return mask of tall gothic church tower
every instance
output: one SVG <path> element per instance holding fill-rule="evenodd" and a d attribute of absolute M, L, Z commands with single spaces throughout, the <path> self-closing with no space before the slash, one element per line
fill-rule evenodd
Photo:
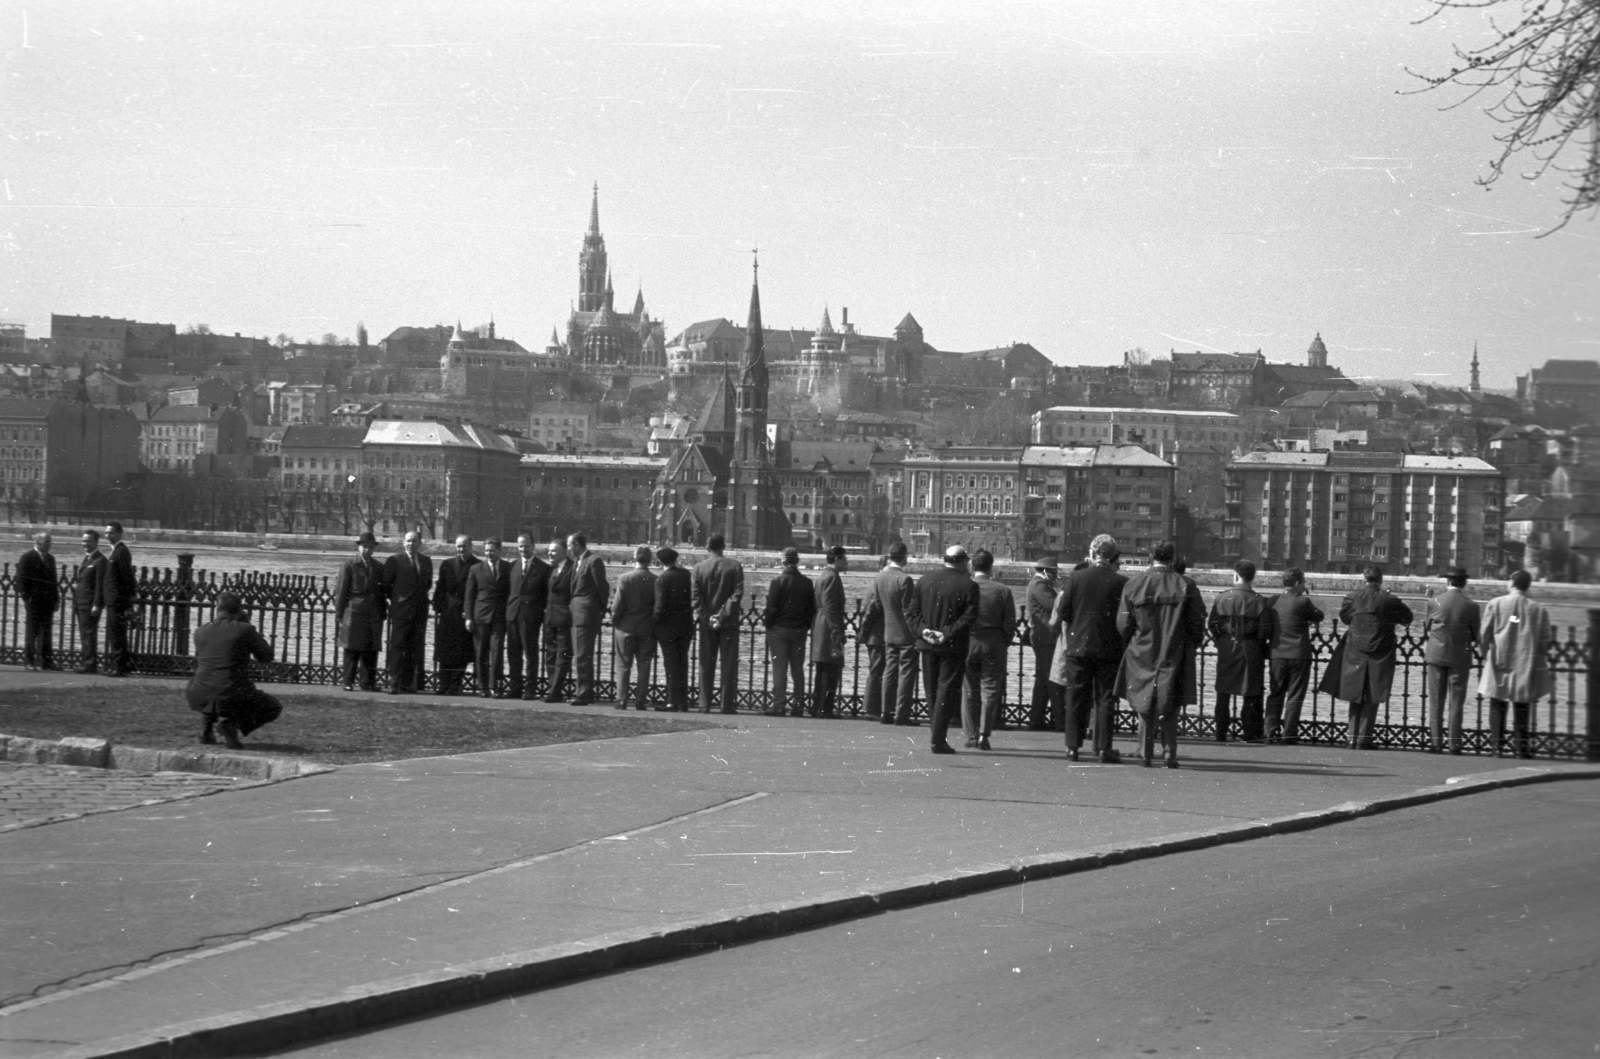
<path fill-rule="evenodd" d="M 753 278 L 741 377 L 737 392 L 737 425 L 733 457 L 747 466 L 753 466 L 766 455 L 769 374 L 764 355 L 764 335 L 760 306 L 758 263 L 753 266 Z"/>
<path fill-rule="evenodd" d="M 743 366 L 736 394 L 737 406 L 733 449 L 728 468 L 727 508 L 724 513 L 727 539 L 730 546 L 744 548 L 781 548 L 791 543 L 792 533 L 782 505 L 782 499 L 768 444 L 768 419 L 769 372 L 764 357 L 764 334 L 761 315 L 757 264 L 754 271 Z"/>
<path fill-rule="evenodd" d="M 594 187 L 589 226 L 580 251 L 580 286 L 578 310 L 582 312 L 597 312 L 604 306 L 609 277 L 605 243 L 600 231 L 598 217 L 598 183 Z"/>

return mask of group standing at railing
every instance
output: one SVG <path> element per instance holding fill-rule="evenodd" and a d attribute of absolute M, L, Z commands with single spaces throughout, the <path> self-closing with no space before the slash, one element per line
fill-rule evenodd
<path fill-rule="evenodd" d="M 109 558 L 101 549 L 101 532 L 90 528 L 82 534 L 83 555 L 71 581 L 70 602 L 80 641 L 82 661 L 76 672 L 124 678 L 132 667 L 127 635 L 135 617 L 134 603 L 138 586 L 131 555 L 119 521 L 108 522 L 104 536 L 111 546 Z M 62 594 L 56 558 L 52 553 L 53 536 L 47 531 L 34 534 L 33 545 L 17 560 L 16 585 L 24 610 L 24 665 L 29 669 L 56 670 L 53 641 L 54 614 L 61 608 Z M 97 644 L 102 616 L 106 616 L 107 648 L 103 666 Z"/>

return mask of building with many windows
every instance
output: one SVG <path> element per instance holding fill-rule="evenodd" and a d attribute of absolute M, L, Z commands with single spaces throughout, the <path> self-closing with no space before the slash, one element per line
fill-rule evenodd
<path fill-rule="evenodd" d="M 8 518 L 41 516 L 48 510 L 83 506 L 97 487 L 111 485 L 139 470 L 139 423 L 130 413 L 77 402 L 0 398 L 0 499 Z"/>
<path fill-rule="evenodd" d="M 1135 444 L 1080 446 L 1029 445 L 1020 458 L 1022 558 L 1056 557 L 1074 560 L 1086 556 L 1090 539 L 1100 532 L 1114 535 L 1125 555 L 1147 554 L 1155 542 L 1173 535 L 1175 469 L 1170 463 Z"/>
<path fill-rule="evenodd" d="M 1505 479 L 1501 470 L 1478 458 L 1387 453 L 1335 452 L 1250 452 L 1230 460 L 1225 477 L 1227 512 L 1223 535 L 1224 559 L 1250 558 L 1267 569 L 1292 565 L 1323 572 L 1355 573 L 1370 563 L 1394 574 L 1436 575 L 1449 566 L 1463 566 L 1472 577 L 1494 576 L 1500 571 Z"/>
<path fill-rule="evenodd" d="M 374 420 L 363 438 L 359 493 L 355 499 L 362 528 L 372 528 L 376 534 L 395 535 L 415 528 L 429 538 L 447 539 L 463 532 L 478 539 L 489 535 L 514 536 L 521 517 L 522 483 L 521 454 L 509 439 L 475 424 L 398 420 Z"/>
<path fill-rule="evenodd" d="M 1009 446 L 946 446 L 938 448 L 910 450 L 903 461 L 902 472 L 907 492 L 902 516 L 901 535 L 914 555 L 937 556 L 952 544 L 962 544 L 970 551 L 983 547 L 999 558 L 1019 558 L 1022 554 L 1019 495 L 1020 459 L 1023 449 Z"/>
<path fill-rule="evenodd" d="M 820 550 L 836 545 L 864 549 L 873 548 L 886 537 L 888 529 L 887 500 L 874 494 L 872 461 L 878 447 L 870 443 L 792 441 L 787 445 L 788 462 L 776 471 L 795 547 Z"/>
<path fill-rule="evenodd" d="M 534 454 L 521 456 L 523 494 L 521 527 L 542 540 L 580 530 L 593 542 L 637 543 L 651 539 L 651 495 L 655 482 L 668 462 L 666 457 L 583 454 Z"/>
<path fill-rule="evenodd" d="M 1215 411 L 1193 411 L 1124 407 L 1054 406 L 1034 413 L 1032 419 L 1032 439 L 1035 444 L 1068 446 L 1110 444 L 1140 444 L 1154 452 L 1170 451 L 1176 445 L 1227 448 L 1249 444 L 1252 440 L 1249 424 L 1238 414 Z"/>
<path fill-rule="evenodd" d="M 367 431 L 365 427 L 294 425 L 281 428 L 276 459 L 280 518 L 291 532 L 356 533 L 356 500 L 361 494 L 362 445 Z"/>
<path fill-rule="evenodd" d="M 238 408 L 210 405 L 168 405 L 154 411 L 143 424 L 140 439 L 140 460 L 149 470 L 166 473 L 193 473 L 196 457 L 211 455 L 230 457 L 247 455 L 249 444 L 249 421 Z"/>

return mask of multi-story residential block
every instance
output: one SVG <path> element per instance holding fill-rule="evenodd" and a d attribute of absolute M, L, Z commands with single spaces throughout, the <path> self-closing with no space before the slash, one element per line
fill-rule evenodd
<path fill-rule="evenodd" d="M 550 450 L 564 449 L 571 451 L 587 447 L 591 440 L 590 425 L 594 407 L 580 402 L 536 402 L 530 410 L 526 436 L 545 445 Z"/>
<path fill-rule="evenodd" d="M 359 493 L 356 500 L 361 527 L 390 536 L 415 528 L 428 537 L 447 539 L 463 532 L 477 538 L 514 533 L 519 521 L 522 493 L 520 454 L 510 439 L 474 424 L 399 420 L 374 420 L 363 438 Z"/>
<path fill-rule="evenodd" d="M 356 502 L 361 494 L 362 448 L 367 428 L 305 425 L 294 425 L 278 429 L 276 472 L 280 518 L 289 532 L 348 533 L 356 530 Z"/>
<path fill-rule="evenodd" d="M 233 386 L 224 379 L 211 377 L 187 386 L 172 388 L 167 391 L 167 401 L 168 405 L 207 406 L 225 406 L 235 403 L 236 391 Z"/>
<path fill-rule="evenodd" d="M 1529 409 L 1536 409 L 1542 405 L 1568 409 L 1578 414 L 1587 422 L 1600 424 L 1600 362 L 1594 361 L 1549 359 L 1541 368 L 1531 368 L 1527 373 L 1516 378 L 1518 399 Z"/>
<path fill-rule="evenodd" d="M 298 384 L 275 382 L 268 384 L 269 414 L 270 422 L 276 425 L 322 425 L 327 423 L 330 412 L 339 403 L 336 388 L 328 385 Z"/>
<path fill-rule="evenodd" d="M 1084 557 L 1093 535 L 1104 532 L 1114 535 L 1125 555 L 1147 554 L 1153 543 L 1173 536 L 1175 469 L 1171 464 L 1136 444 L 1080 446 L 1029 445 L 1020 458 L 1022 529 L 1022 558 L 1053 556 L 1074 559 Z"/>
<path fill-rule="evenodd" d="M 143 424 L 139 440 L 140 460 L 149 470 L 168 473 L 193 473 L 196 456 L 211 455 L 228 457 L 246 455 L 249 447 L 249 422 L 242 412 L 232 407 L 180 405 L 168 405 L 154 411 Z"/>
<path fill-rule="evenodd" d="M 983 547 L 1000 559 L 1021 557 L 1019 488 L 1021 448 L 1005 446 L 946 446 L 908 451 L 902 466 L 907 492 L 900 533 L 914 555 L 939 556 L 949 545 L 962 544 L 970 551 Z"/>
<path fill-rule="evenodd" d="M 154 324 L 101 316 L 80 316 L 51 314 L 51 356 L 55 363 L 75 365 L 85 361 L 109 367 L 118 366 L 126 359 L 171 359 L 175 350 L 176 328 L 170 324 Z"/>
<path fill-rule="evenodd" d="M 1225 479 L 1228 513 L 1223 532 L 1225 559 L 1250 558 L 1267 569 L 1292 565 L 1325 572 L 1357 572 L 1369 563 L 1396 574 L 1436 574 L 1450 566 L 1462 566 L 1474 577 L 1492 576 L 1500 570 L 1505 477 L 1495 466 L 1477 458 L 1335 451 L 1306 453 L 1258 452 L 1244 453 L 1229 462 Z"/>
<path fill-rule="evenodd" d="M 581 530 L 592 542 L 637 543 L 651 539 L 651 490 L 667 463 L 666 457 L 583 454 L 530 454 L 521 457 L 522 498 L 520 526 L 542 540 Z"/>
<path fill-rule="evenodd" d="M 28 344 L 24 324 L 0 321 L 0 363 L 28 363 Z"/>
<path fill-rule="evenodd" d="M 83 507 L 97 487 L 114 485 L 125 476 L 138 472 L 139 423 L 125 411 L 99 408 L 79 402 L 0 398 L 0 500 L 11 517 L 21 513 L 40 516 L 48 509 Z"/>
<path fill-rule="evenodd" d="M 1032 439 L 1035 444 L 1073 446 L 1107 444 L 1136 444 L 1159 453 L 1176 445 L 1227 448 L 1248 444 L 1253 440 L 1248 422 L 1235 413 L 1122 407 L 1055 406 L 1034 413 L 1032 419 Z"/>
<path fill-rule="evenodd" d="M 789 457 L 787 463 L 775 469 L 796 547 L 820 550 L 836 545 L 865 549 L 885 538 L 888 529 L 887 498 L 879 500 L 873 489 L 872 459 L 878 448 L 871 443 L 790 441 L 786 447 Z"/>

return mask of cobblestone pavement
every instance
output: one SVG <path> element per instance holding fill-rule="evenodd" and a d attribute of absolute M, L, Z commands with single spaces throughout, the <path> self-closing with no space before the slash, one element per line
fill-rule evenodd
<path fill-rule="evenodd" d="M 241 785 L 235 777 L 188 773 L 141 773 L 114 769 L 0 762 L 0 831 L 83 814 L 187 798 Z"/>

